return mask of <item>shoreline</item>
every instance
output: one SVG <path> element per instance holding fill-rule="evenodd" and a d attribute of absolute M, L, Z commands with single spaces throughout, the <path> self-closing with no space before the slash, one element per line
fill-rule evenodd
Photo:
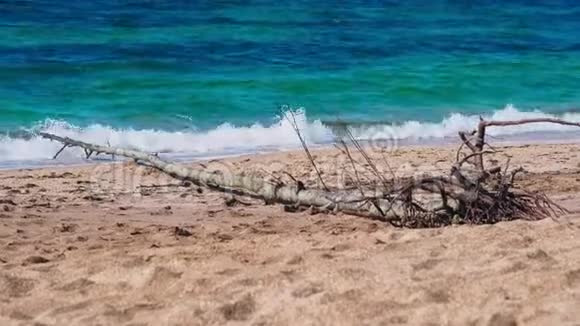
<path fill-rule="evenodd" d="M 570 132 L 545 132 L 538 133 L 510 135 L 498 137 L 490 136 L 494 145 L 499 146 L 544 145 L 553 145 L 580 144 L 580 133 Z M 269 155 L 279 153 L 285 153 L 304 152 L 298 144 L 297 146 L 274 149 L 257 149 L 253 151 L 244 151 L 236 152 L 234 151 L 210 154 L 166 153 L 160 153 L 161 156 L 167 160 L 177 162 L 183 164 L 190 164 L 198 162 L 205 162 L 213 160 L 225 160 L 249 156 L 256 156 Z M 7 171 L 23 169 L 37 169 L 63 167 L 80 167 L 101 164 L 122 163 L 123 159 L 114 161 L 105 159 L 93 160 L 86 160 L 79 156 L 74 162 L 55 162 L 49 158 L 42 162 L 26 162 L 16 161 L 0 162 L 0 171 Z M 393 140 L 375 140 L 381 146 L 395 146 L 389 151 L 408 148 L 446 148 L 460 145 L 460 140 L 456 137 L 450 138 L 439 138 L 404 140 L 397 139 Z M 325 143 L 309 145 L 310 151 L 325 151 L 334 149 L 335 143 Z M 373 146 L 372 141 L 366 140 L 361 140 L 360 143 L 366 148 Z"/>

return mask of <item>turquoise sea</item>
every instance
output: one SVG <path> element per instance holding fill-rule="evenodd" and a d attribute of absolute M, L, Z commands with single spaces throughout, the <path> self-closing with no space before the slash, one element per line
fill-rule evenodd
<path fill-rule="evenodd" d="M 580 2 L 576 1 L 536 1 L 360 0 L 356 1 L 174 0 L 72 0 L 0 0 L 0 165 L 16 166 L 48 160 L 58 146 L 37 138 L 33 132 L 44 130 L 95 142 L 166 152 L 176 156 L 195 157 L 287 148 L 298 145 L 290 125 L 280 117 L 280 107 L 295 109 L 301 129 L 311 144 L 329 143 L 338 135 L 337 126 L 350 125 L 359 139 L 393 138 L 420 141 L 454 136 L 458 130 L 473 128 L 480 114 L 501 119 L 555 115 L 580 122 Z M 559 126 L 538 125 L 497 131 L 501 134 L 564 132 L 568 130 Z"/>

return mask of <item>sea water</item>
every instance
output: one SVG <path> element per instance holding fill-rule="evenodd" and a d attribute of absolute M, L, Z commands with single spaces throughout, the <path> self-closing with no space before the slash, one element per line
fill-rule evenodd
<path fill-rule="evenodd" d="M 421 142 L 454 137 L 458 131 L 474 128 L 480 116 L 501 120 L 534 117 L 558 117 L 580 122 L 580 1 L 401 1 L 250 0 L 246 1 L 110 0 L 64 1 L 60 0 L 0 0 L 0 166 L 17 166 L 47 162 L 60 147 L 35 135 L 41 130 L 97 143 L 147 150 L 185 159 L 293 148 L 300 145 L 291 123 L 283 115 L 292 109 L 305 140 L 313 146 L 332 143 L 346 126 L 360 140 L 395 139 L 404 142 Z M 574 128 L 542 124 L 491 130 L 494 135 L 532 135 L 541 140 L 545 135 L 571 132 Z M 81 153 L 71 151 L 62 155 L 61 162 L 77 162 Z"/>

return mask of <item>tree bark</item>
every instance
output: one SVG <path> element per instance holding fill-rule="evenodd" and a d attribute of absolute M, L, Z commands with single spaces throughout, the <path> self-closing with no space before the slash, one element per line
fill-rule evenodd
<path fill-rule="evenodd" d="M 393 203 L 382 200 L 371 199 L 354 192 L 337 192 L 315 189 L 303 189 L 297 186 L 271 183 L 261 178 L 221 171 L 210 171 L 200 168 L 185 167 L 162 159 L 155 154 L 133 150 L 107 146 L 102 146 L 83 142 L 66 137 L 62 137 L 47 133 L 39 133 L 44 138 L 59 142 L 68 147 L 81 147 L 87 152 L 101 153 L 121 156 L 144 162 L 178 179 L 191 182 L 197 185 L 204 186 L 223 192 L 237 192 L 250 197 L 259 198 L 269 202 L 306 207 L 315 207 L 319 209 L 372 218 L 387 221 L 397 220 L 404 210 L 400 203 Z"/>

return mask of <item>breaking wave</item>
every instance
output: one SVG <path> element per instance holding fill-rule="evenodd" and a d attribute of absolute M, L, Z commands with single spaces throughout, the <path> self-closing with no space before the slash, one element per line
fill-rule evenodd
<path fill-rule="evenodd" d="M 289 120 L 280 118 L 276 123 L 267 126 L 258 123 L 246 127 L 224 124 L 208 131 L 190 130 L 178 131 L 119 129 L 97 124 L 81 128 L 63 121 L 57 121 L 48 119 L 16 135 L 12 134 L 0 136 L 0 165 L 12 165 L 7 162 L 47 162 L 60 148 L 59 144 L 42 139 L 34 134 L 39 131 L 52 133 L 94 143 L 138 149 L 186 158 L 202 158 L 298 148 L 300 143 Z M 352 125 L 350 129 L 353 135 L 362 140 L 393 139 L 417 142 L 455 137 L 458 131 L 474 129 L 480 116 L 455 113 L 438 122 L 407 121 L 399 124 L 384 124 Z M 307 143 L 313 146 L 328 144 L 341 135 L 338 125 L 327 124 L 317 120 L 308 120 L 304 110 L 296 110 L 295 115 L 297 125 L 300 129 Z M 488 119 L 501 120 L 514 120 L 518 119 L 556 117 L 580 123 L 580 113 L 549 114 L 539 111 L 524 112 L 509 105 L 502 109 L 484 117 Z M 574 131 L 574 127 L 570 127 L 552 124 L 532 124 L 522 126 L 491 128 L 488 133 L 495 136 L 524 134 L 563 133 Z M 67 150 L 59 156 L 59 163 L 82 162 L 80 151 Z"/>

